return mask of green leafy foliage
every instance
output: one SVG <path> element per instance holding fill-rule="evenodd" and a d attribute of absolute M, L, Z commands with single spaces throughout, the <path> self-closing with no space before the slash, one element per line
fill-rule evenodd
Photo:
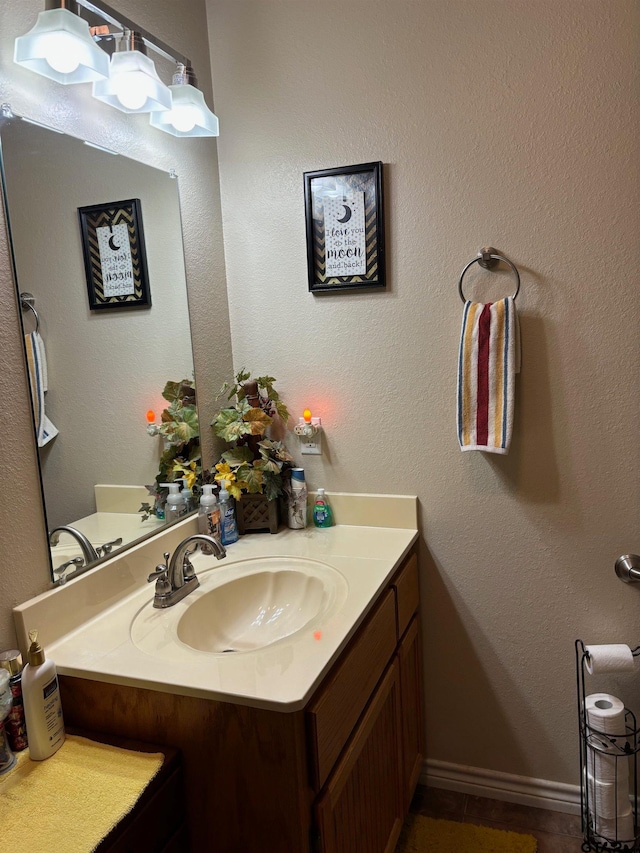
<path fill-rule="evenodd" d="M 229 401 L 235 401 L 232 406 L 223 407 L 211 423 L 215 435 L 236 446 L 222 454 L 222 461 L 215 466 L 216 471 L 215 478 L 218 482 L 224 481 L 227 488 L 234 497 L 239 498 L 243 491 L 250 493 L 264 493 L 270 501 L 282 494 L 282 471 L 291 466 L 292 458 L 282 442 L 263 438 L 275 415 L 287 422 L 289 413 L 274 387 L 276 379 L 270 376 L 258 377 L 255 381 L 258 387 L 257 405 L 250 405 L 249 400 L 256 401 L 253 395 L 248 400 L 245 384 L 251 377 L 251 373 L 242 368 L 235 376 L 235 384 L 224 383 L 216 399 L 226 396 Z"/>
<path fill-rule="evenodd" d="M 192 381 L 185 379 L 178 382 L 170 381 L 166 383 L 161 396 L 170 403 L 162 412 L 158 431 L 168 444 L 160 455 L 158 472 L 153 486 L 147 487 L 157 500 L 162 502 L 168 491 L 159 484 L 168 483 L 186 477 L 191 487 L 197 491 L 202 482 L 202 472 L 198 414 L 197 415 L 195 386 Z M 149 503 L 141 506 L 142 521 L 149 517 Z"/>

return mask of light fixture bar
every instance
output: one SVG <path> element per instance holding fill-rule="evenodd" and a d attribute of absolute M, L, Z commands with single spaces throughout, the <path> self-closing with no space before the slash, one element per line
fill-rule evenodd
<path fill-rule="evenodd" d="M 102 1 L 88 0 L 77 0 L 78 5 L 101 17 L 106 21 L 122 30 L 134 31 L 140 34 L 145 43 L 155 51 L 159 53 L 172 62 L 183 64 L 187 66 L 191 65 L 190 59 L 181 54 L 136 23 L 132 21 Z M 75 3 L 75 0 L 56 0 L 63 3 Z"/>

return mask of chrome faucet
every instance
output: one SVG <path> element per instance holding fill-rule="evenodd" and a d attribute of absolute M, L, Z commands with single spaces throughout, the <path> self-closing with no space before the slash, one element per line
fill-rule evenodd
<path fill-rule="evenodd" d="M 85 565 L 100 559 L 96 550 L 85 535 L 82 532 L 71 526 L 58 526 L 51 531 L 49 535 L 49 544 L 52 546 L 58 545 L 61 532 L 66 532 L 76 539 L 83 554 Z"/>
<path fill-rule="evenodd" d="M 170 558 L 169 552 L 164 554 L 164 563 L 157 566 L 155 571 L 149 575 L 148 582 L 155 580 L 156 584 L 153 606 L 157 608 L 166 608 L 180 601 L 199 586 L 199 582 L 188 556 L 194 552 L 188 550 L 191 543 L 195 542 L 195 547 L 200 545 L 203 552 L 213 553 L 219 561 L 226 556 L 226 550 L 216 538 L 206 534 L 194 534 L 184 539 L 176 548 Z"/>

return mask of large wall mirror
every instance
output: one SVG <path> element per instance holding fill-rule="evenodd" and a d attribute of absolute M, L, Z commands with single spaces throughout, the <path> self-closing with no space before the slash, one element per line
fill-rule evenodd
<path fill-rule="evenodd" d="M 44 403 L 45 426 L 38 440 L 41 477 L 48 531 L 70 526 L 80 533 L 60 531 L 51 538 L 52 580 L 57 581 L 84 568 L 97 559 L 81 540 L 86 537 L 99 560 L 153 533 L 166 522 L 152 513 L 147 519 L 138 510 L 147 497 L 145 486 L 154 483 L 165 443 L 162 436 L 148 434 L 147 412 L 154 412 L 157 420 L 168 403 L 162 394 L 167 382 L 193 381 L 193 365 L 177 178 L 170 174 L 17 117 L 3 120 L 0 130 L 4 187 L 18 292 L 31 293 L 35 312 L 23 307 L 22 320 L 29 374 L 37 382 L 32 396 L 35 408 Z M 128 293 L 131 267 L 138 274 L 140 252 L 145 252 L 149 299 L 122 301 L 108 307 L 92 308 L 87 281 L 92 277 L 84 256 L 79 208 L 92 208 L 126 200 L 137 200 L 138 225 L 128 222 L 125 210 L 119 219 L 98 219 L 87 243 L 104 299 Z M 36 350 L 36 312 L 42 345 Z"/>

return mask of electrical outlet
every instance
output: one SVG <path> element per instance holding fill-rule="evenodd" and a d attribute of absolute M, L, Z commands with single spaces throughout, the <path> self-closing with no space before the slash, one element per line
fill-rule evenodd
<path fill-rule="evenodd" d="M 300 450 L 302 455 L 322 455 L 322 449 L 321 443 L 322 439 L 322 435 L 319 430 L 314 436 L 307 438 L 300 438 Z"/>

